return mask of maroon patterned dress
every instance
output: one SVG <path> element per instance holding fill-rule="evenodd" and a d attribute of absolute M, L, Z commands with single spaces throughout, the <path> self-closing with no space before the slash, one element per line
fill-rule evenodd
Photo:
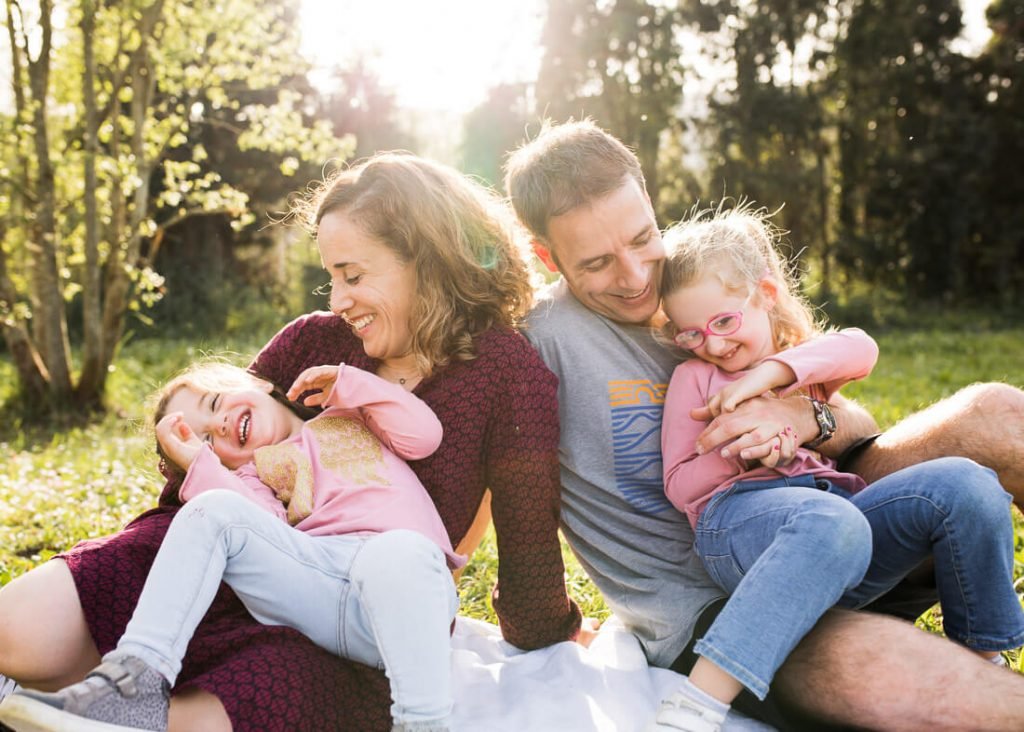
<path fill-rule="evenodd" d="M 494 328 L 476 339 L 478 358 L 450 364 L 419 384 L 414 392 L 433 408 L 444 428 L 443 444 L 430 458 L 410 463 L 436 504 L 454 547 L 469 530 L 486 487 L 492 490 L 492 512 L 499 548 L 498 580 L 492 600 L 505 638 L 520 648 L 531 649 L 574 638 L 580 624 L 579 608 L 566 595 L 557 529 L 559 508 L 557 380 L 519 333 Z M 385 673 L 333 656 L 290 628 L 257 624 L 225 584 L 189 644 L 175 692 L 196 686 L 219 697 L 237 731 L 279 732 L 390 729 L 390 693 Z M 101 654 L 112 649 L 127 625 L 158 547 L 177 508 L 176 485 L 167 484 L 158 507 L 142 515 L 114 536 L 82 542 L 62 556 L 72 572 L 91 634 Z M 343 362 L 374 372 L 377 366 L 341 319 L 326 313 L 313 313 L 289 324 L 259 353 L 252 369 L 285 389 L 306 367 Z"/>

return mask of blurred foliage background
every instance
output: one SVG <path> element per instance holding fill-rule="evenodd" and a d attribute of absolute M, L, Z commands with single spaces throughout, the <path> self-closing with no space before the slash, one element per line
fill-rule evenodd
<path fill-rule="evenodd" d="M 804 272 L 808 294 L 838 321 L 862 325 L 1013 322 L 1024 290 L 1024 91 L 1024 0 L 994 0 L 984 10 L 990 34 L 982 47 L 964 45 L 962 5 L 956 0 L 714 0 L 541 0 L 535 79 L 495 83 L 478 106 L 444 124 L 414 120 L 368 56 L 316 71 L 301 53 L 300 0 L 128 0 L 4 0 L 1 11 L 6 33 L 0 41 L 0 152 L 0 328 L 17 387 L 7 401 L 39 415 L 109 408 L 108 374 L 125 339 L 217 334 L 255 302 L 275 304 L 278 323 L 319 303 L 307 293 L 319 283 L 315 255 L 301 227 L 278 224 L 291 196 L 334 165 L 387 148 L 434 154 L 500 188 L 503 155 L 538 130 L 542 120 L 589 116 L 637 150 L 663 225 L 723 199 L 752 199 L 774 211 Z M 358 5 L 339 4 L 338 24 Z"/>

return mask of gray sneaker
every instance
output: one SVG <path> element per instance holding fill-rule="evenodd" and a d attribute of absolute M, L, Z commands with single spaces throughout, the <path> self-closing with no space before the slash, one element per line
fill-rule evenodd
<path fill-rule="evenodd" d="M 135 732 L 142 731 L 166 732 L 169 703 L 169 684 L 162 675 L 139 659 L 131 656 L 107 659 L 88 674 L 85 680 L 54 693 L 46 693 L 23 689 L 11 695 L 0 704 L 0 721 L 18 732 Z"/>

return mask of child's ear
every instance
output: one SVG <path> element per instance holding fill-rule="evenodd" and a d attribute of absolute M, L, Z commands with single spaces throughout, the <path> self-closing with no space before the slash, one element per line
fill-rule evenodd
<path fill-rule="evenodd" d="M 554 273 L 560 271 L 552 253 L 549 248 L 540 242 L 539 240 L 533 239 L 531 245 L 535 254 L 544 264 L 550 272 Z"/>
<path fill-rule="evenodd" d="M 275 387 L 272 383 L 263 379 L 257 379 L 258 388 L 265 393 L 269 394 L 273 392 Z"/>
<path fill-rule="evenodd" d="M 758 288 L 760 305 L 767 311 L 771 311 L 777 302 L 779 291 L 778 283 L 771 276 L 765 276 L 758 282 Z"/>

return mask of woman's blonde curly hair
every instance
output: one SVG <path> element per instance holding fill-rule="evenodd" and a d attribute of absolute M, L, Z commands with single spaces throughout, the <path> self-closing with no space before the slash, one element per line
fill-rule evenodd
<path fill-rule="evenodd" d="M 292 209 L 306 222 L 314 236 L 324 215 L 340 211 L 414 269 L 417 288 L 410 325 L 412 349 L 425 376 L 454 360 L 469 360 L 475 357 L 473 338 L 496 325 L 514 327 L 533 303 L 532 277 L 521 247 L 522 240 L 506 206 L 491 191 L 452 168 L 405 153 L 383 153 L 329 176 Z"/>
<path fill-rule="evenodd" d="M 663 238 L 667 254 L 662 273 L 661 288 L 662 297 L 694 283 L 708 273 L 713 273 L 730 292 L 750 293 L 766 275 L 772 278 L 777 288 L 776 304 L 768 313 L 776 349 L 780 350 L 799 344 L 822 332 L 824 326 L 816 320 L 812 307 L 799 292 L 795 270 L 780 253 L 779 246 L 783 232 L 770 221 L 771 213 L 749 202 L 741 201 L 730 209 L 723 204 L 714 209 L 695 210 L 687 217 L 666 230 Z M 679 330 L 669 320 L 663 327 L 661 335 L 671 343 Z"/>

